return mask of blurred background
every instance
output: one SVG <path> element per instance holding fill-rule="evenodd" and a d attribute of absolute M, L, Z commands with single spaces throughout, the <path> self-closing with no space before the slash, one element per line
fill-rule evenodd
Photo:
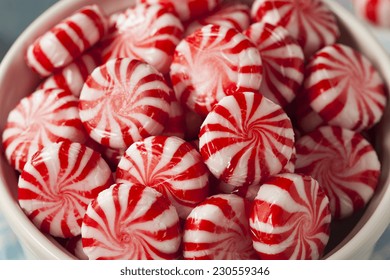
<path fill-rule="evenodd" d="M 0 61 L 15 40 L 26 27 L 45 10 L 58 1 L 52 0 L 0 0 Z M 12 231 L 8 226 L 1 213 L 0 214 L 0 260 L 5 259 L 24 259 L 24 255 L 16 238 Z M 390 259 L 390 226 L 379 241 L 373 254 L 370 258 L 374 259 Z M 390 51 L 390 31 L 384 30 L 373 29 L 374 34 L 383 45 L 386 50 Z M 333 0 L 340 3 L 352 11 L 351 0 Z"/>

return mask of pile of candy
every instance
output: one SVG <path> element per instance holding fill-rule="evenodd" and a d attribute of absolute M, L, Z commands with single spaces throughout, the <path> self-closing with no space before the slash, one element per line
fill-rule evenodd
<path fill-rule="evenodd" d="M 45 233 L 57 238 L 65 248 L 81 259 L 317 259 L 323 257 L 331 234 L 330 227 L 332 223 L 352 216 L 366 206 L 376 190 L 381 166 L 368 134 L 381 119 L 387 100 L 382 79 L 369 60 L 349 46 L 338 43 L 340 34 L 335 16 L 321 0 L 297 1 L 255 0 L 252 6 L 239 1 L 205 0 L 139 0 L 135 6 L 106 16 L 97 5 L 86 6 L 61 22 L 37 39 L 27 50 L 26 62 L 42 79 L 36 90 L 24 98 L 10 113 L 3 134 L 3 147 L 9 163 L 19 172 L 18 199 L 21 207 L 34 224 Z"/>

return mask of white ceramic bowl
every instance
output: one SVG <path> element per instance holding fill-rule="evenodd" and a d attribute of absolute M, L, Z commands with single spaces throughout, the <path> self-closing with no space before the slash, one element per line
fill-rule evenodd
<path fill-rule="evenodd" d="M 108 14 L 133 4 L 135 0 L 68 0 L 59 2 L 48 10 L 32 23 L 16 41 L 10 49 L 0 66 L 0 128 L 2 133 L 9 112 L 16 105 L 19 100 L 34 89 L 38 82 L 38 78 L 26 65 L 24 61 L 27 46 L 36 38 L 62 19 L 86 4 L 97 3 Z M 388 107 L 383 120 L 378 128 L 377 143 L 376 147 L 382 162 L 382 174 L 379 186 L 372 200 L 360 217 L 340 223 L 339 232 L 332 242 L 333 246 L 326 255 L 326 259 L 363 259 L 369 256 L 375 244 L 390 222 L 390 172 L 389 168 L 390 152 L 390 111 Z M 17 189 L 17 177 L 15 172 L 8 164 L 3 154 L 0 154 L 0 208 L 19 240 L 28 258 L 43 259 L 70 259 L 75 258 L 65 250 L 54 239 L 43 234 L 30 222 L 19 206 L 16 199 Z M 365 26 L 360 23 L 354 16 L 334 1 L 328 0 L 327 3 L 337 16 L 342 30 L 342 42 L 355 47 L 364 53 L 374 64 L 380 72 L 385 80 L 388 89 L 390 85 L 390 61 L 386 53 Z"/>

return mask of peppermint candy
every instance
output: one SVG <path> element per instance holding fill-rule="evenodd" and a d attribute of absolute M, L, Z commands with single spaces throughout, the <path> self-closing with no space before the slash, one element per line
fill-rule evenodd
<path fill-rule="evenodd" d="M 45 89 L 35 91 L 30 95 L 20 100 L 16 107 L 9 113 L 2 137 L 2 141 L 6 157 L 11 166 L 17 170 L 22 171 L 24 166 L 36 151 L 51 143 L 66 140 L 77 142 L 84 143 L 87 137 L 79 116 L 78 107 L 78 100 L 70 93 L 61 89 Z"/>
<path fill-rule="evenodd" d="M 318 181 L 330 200 L 330 207 L 333 217 L 340 219 L 350 216 L 365 206 L 373 195 L 379 180 L 380 170 L 380 163 L 377 155 L 371 144 L 358 133 L 350 130 L 334 126 L 323 126 L 299 139 L 296 144 L 297 153 L 296 168 L 296 172 L 310 175 Z"/>
<path fill-rule="evenodd" d="M 71 92 L 74 96 L 79 97 L 82 88 L 85 82 L 89 75 L 94 69 L 100 65 L 100 59 L 99 55 L 95 52 L 88 52 L 77 59 L 65 67 L 57 71 L 52 75 L 45 79 L 38 87 L 38 89 L 60 88 L 65 90 Z"/>
<path fill-rule="evenodd" d="M 327 124 L 339 126 L 353 130 L 360 131 L 370 128 L 379 121 L 383 114 L 387 99 L 382 78 L 369 60 L 359 52 L 346 45 L 338 44 L 325 47 L 315 54 L 310 62 L 306 67 L 307 75 L 304 82 L 304 94 L 309 102 L 310 106 Z"/>
<path fill-rule="evenodd" d="M 109 189 L 102 191 L 94 201 L 89 205 L 83 220 L 81 232 L 83 248 L 85 253 L 89 259 L 116 259 L 131 260 L 154 259 L 173 259 L 177 258 L 181 240 L 179 219 L 175 209 L 164 195 L 149 187 L 145 187 L 137 185 L 113 184 Z"/>
<path fill-rule="evenodd" d="M 26 62 L 35 72 L 44 77 L 48 76 L 56 70 L 65 66 L 81 55 L 85 51 L 102 39 L 106 34 L 108 22 L 105 16 L 97 5 L 92 5 L 84 7 L 56 25 L 50 30 L 37 39 L 33 44 L 28 47 L 26 58 Z"/>
<path fill-rule="evenodd" d="M 36 152 L 32 158 L 26 164 L 19 178 L 18 187 L 18 200 L 21 207 L 34 224 L 44 232 L 48 233 L 53 236 L 65 238 L 72 237 L 80 235 L 81 223 L 86 209 L 89 203 L 103 190 L 109 187 L 113 182 L 110 169 L 106 162 L 101 158 L 100 154 L 82 144 L 66 141 L 48 145 Z"/>
<path fill-rule="evenodd" d="M 207 116 L 201 128 L 199 139 L 200 152 L 211 173 L 217 178 L 231 185 L 240 186 L 256 185 L 267 178 L 280 172 L 290 159 L 293 151 L 294 141 L 294 134 L 290 120 L 280 106 L 270 101 L 259 93 L 245 92 L 224 97 Z"/>
<path fill-rule="evenodd" d="M 307 59 L 318 50 L 325 46 L 335 43 L 340 34 L 336 19 L 334 15 L 328 7 L 320 0 L 269 0 L 255 0 L 252 6 L 251 14 L 254 21 L 259 22 L 266 22 L 277 26 L 279 25 L 285 27 L 293 37 L 298 41 L 302 48 Z"/>
<path fill-rule="evenodd" d="M 133 60 L 129 58 L 123 58 L 121 59 L 113 59 L 95 69 L 88 78 L 81 92 L 79 105 L 80 113 L 80 117 L 91 138 L 97 142 L 105 146 L 116 149 L 125 149 L 134 142 L 152 135 L 160 134 L 164 129 L 165 123 L 169 116 L 170 104 L 170 89 L 166 83 L 161 73 L 151 66 L 138 60 Z"/>
<path fill-rule="evenodd" d="M 119 163 L 116 173 L 116 181 L 120 183 L 128 183 L 151 187 L 157 190 L 168 197 L 172 204 L 176 209 L 180 218 L 185 219 L 193 208 L 208 196 L 208 171 L 200 155 L 192 145 L 183 140 L 176 137 L 154 136 L 132 144 L 126 151 L 124 156 Z"/>
<path fill-rule="evenodd" d="M 249 230 L 249 202 L 242 198 L 232 194 L 219 194 L 208 198 L 192 210 L 185 223 L 183 237 L 183 255 L 185 259 L 189 259 L 196 260 L 200 259 L 221 260 L 256 259 L 256 253 L 253 248 Z"/>
<path fill-rule="evenodd" d="M 268 180 L 268 181 L 261 186 L 253 203 L 252 210 L 250 216 L 250 226 L 254 248 L 261 259 L 318 259 L 323 255 L 324 249 L 329 239 L 331 216 L 329 208 L 329 201 L 327 197 L 320 187 L 317 181 L 310 177 L 296 174 L 280 174 Z"/>
<path fill-rule="evenodd" d="M 374 25 L 382 27 L 389 28 L 390 26 L 390 20 L 388 16 L 390 12 L 390 1 L 386 0 L 353 0 L 352 2 L 354 9 L 356 15 Z"/>
<path fill-rule="evenodd" d="M 252 42 L 245 36 L 235 29 L 223 26 L 211 25 L 207 25 L 184 39 L 177 47 L 175 52 L 170 74 L 175 93 L 178 100 L 192 110 L 204 117 L 210 112 L 215 104 L 224 96 L 247 90 L 259 90 L 262 76 L 262 64 L 260 54 Z"/>
<path fill-rule="evenodd" d="M 204 17 L 196 20 L 192 22 L 186 27 L 185 36 L 187 36 L 191 34 L 198 29 L 209 24 L 219 25 L 234 28 L 239 31 L 242 32 L 248 28 L 250 24 L 250 10 L 249 6 L 244 4 L 238 3 L 229 3 L 224 5 L 217 10 L 211 14 Z"/>
<path fill-rule="evenodd" d="M 263 78 L 260 89 L 261 93 L 272 101 L 284 107 L 294 99 L 304 79 L 304 55 L 302 49 L 294 38 L 292 38 L 287 30 L 280 26 L 274 26 L 268 23 L 258 22 L 250 26 L 244 33 L 250 39 L 255 43 L 261 55 L 263 67 Z"/>
<path fill-rule="evenodd" d="M 129 58 L 142 60 L 151 65 L 164 74 L 168 72 L 176 46 L 180 41 L 184 31 L 182 24 L 175 14 L 167 11 L 163 6 L 157 5 L 147 6 L 149 5 L 137 5 L 136 7 L 130 8 L 115 18 L 116 22 L 115 27 L 117 29 L 102 42 L 102 51 L 103 61 L 106 62 L 111 59 L 128 57 Z"/>
<path fill-rule="evenodd" d="M 184 21 L 194 19 L 210 12 L 218 6 L 223 0 L 179 0 L 181 1 L 173 0 L 137 0 L 137 4 L 144 3 L 153 5 L 155 4 L 159 4 L 163 6 L 178 15 L 181 20 Z"/>

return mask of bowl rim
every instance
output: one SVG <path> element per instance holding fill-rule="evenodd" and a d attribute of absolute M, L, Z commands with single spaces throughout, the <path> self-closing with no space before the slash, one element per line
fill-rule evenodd
<path fill-rule="evenodd" d="M 53 239 L 44 234 L 29 220 L 20 207 L 16 200 L 14 200 L 10 190 L 6 188 L 6 183 L 2 177 L 0 177 L 0 196 L 2 199 L 0 205 L 0 209 L 11 228 L 17 236 L 19 241 L 25 246 L 30 247 L 25 241 L 26 238 L 33 239 L 35 243 L 33 247 L 42 251 L 46 258 L 59 259 L 77 259 L 64 249 Z M 361 226 L 357 232 L 348 234 L 344 239 L 349 241 L 343 244 L 343 241 L 324 257 L 324 259 L 348 259 L 359 251 L 362 245 L 375 236 L 379 238 L 373 241 L 373 246 L 383 233 L 390 222 L 390 174 L 382 184 L 386 189 L 379 199 L 382 202 L 372 212 L 369 219 Z M 68 0 L 66 1 L 59 1 L 46 10 L 23 31 L 10 48 L 4 57 L 0 64 L 0 85 L 3 81 L 6 72 L 12 63 L 12 58 L 19 55 L 24 45 L 32 39 L 32 34 L 40 34 L 44 30 L 48 30 L 54 23 L 58 22 L 58 10 L 63 17 L 69 15 L 78 8 L 88 4 L 109 2 L 104 0 L 87 0 L 83 1 L 75 0 Z M 328 5 L 338 18 L 352 26 L 359 27 L 359 36 L 366 39 L 363 44 L 357 46 L 367 53 L 369 49 L 373 53 L 375 58 L 373 62 L 385 78 L 389 98 L 390 82 L 390 57 L 369 29 L 340 4 L 332 0 L 322 0 Z M 135 0 L 118 0 L 118 6 L 123 5 L 123 7 L 135 4 Z M 389 141 L 384 143 L 386 150 L 390 151 L 390 130 L 385 136 Z M 390 173 L 390 169 L 381 171 L 389 173 Z"/>

